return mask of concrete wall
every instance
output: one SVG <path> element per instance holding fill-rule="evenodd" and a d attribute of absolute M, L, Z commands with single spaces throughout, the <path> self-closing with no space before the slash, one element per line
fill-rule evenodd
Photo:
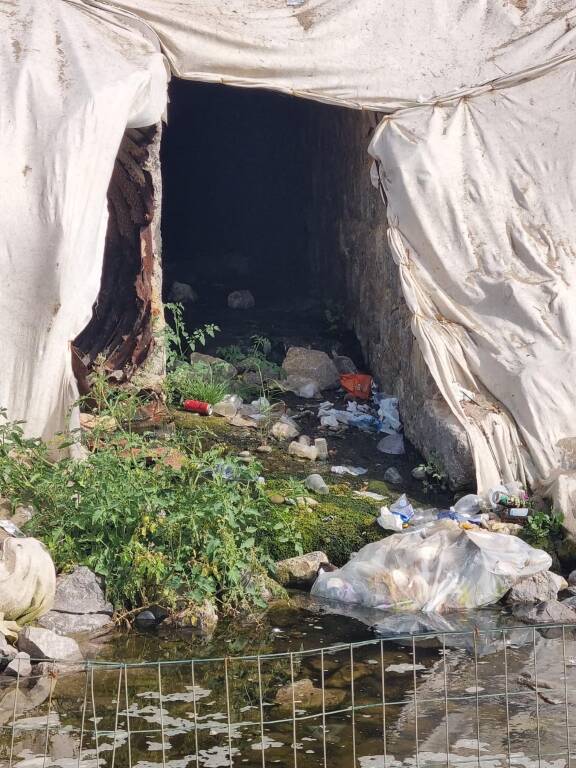
<path fill-rule="evenodd" d="M 337 297 L 343 312 L 359 338 L 367 361 L 384 391 L 399 396 L 406 435 L 428 459 L 437 456 L 450 477 L 454 489 L 474 482 L 473 466 L 466 435 L 447 407 L 428 371 L 410 328 L 410 314 L 402 295 L 398 271 L 388 247 L 385 207 L 379 193 L 371 184 L 370 173 L 371 159 L 366 150 L 379 118 L 374 114 L 311 104 L 306 128 L 311 160 L 310 170 L 311 200 L 308 216 L 310 258 L 313 262 L 317 283 L 328 297 Z"/>

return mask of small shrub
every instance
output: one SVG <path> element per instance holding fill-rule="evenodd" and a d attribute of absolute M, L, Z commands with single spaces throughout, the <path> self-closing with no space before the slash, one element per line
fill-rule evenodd
<path fill-rule="evenodd" d="M 224 609 L 234 610 L 244 605 L 258 604 L 259 598 L 246 574 L 271 567 L 273 546 L 277 541 L 296 555 L 300 550 L 299 538 L 291 514 L 272 505 L 257 480 L 260 467 L 245 465 L 224 456 L 221 448 L 203 452 L 198 439 L 180 433 L 158 445 L 142 436 L 124 432 L 102 436 L 85 461 L 50 461 L 47 447 L 42 441 L 24 438 L 21 424 L 9 423 L 0 412 L 0 486 L 13 505 L 31 504 L 39 511 L 26 526 L 26 532 L 45 541 L 60 571 L 82 563 L 105 577 L 108 596 L 118 609 L 157 603 L 169 608 L 216 598 Z"/>
<path fill-rule="evenodd" d="M 230 382 L 225 376 L 225 371 L 218 366 L 201 363 L 188 364 L 184 363 L 179 365 L 166 376 L 164 387 L 168 401 L 171 405 L 180 406 L 183 400 L 190 399 L 195 399 L 207 402 L 213 405 L 221 401 L 230 392 Z"/>
<path fill-rule="evenodd" d="M 164 308 L 170 313 L 172 324 L 167 321 L 164 332 L 167 366 L 169 370 L 173 370 L 178 362 L 187 362 L 191 353 L 195 351 L 198 346 L 205 346 L 208 337 L 214 337 L 220 329 L 216 324 L 207 324 L 189 333 L 186 328 L 183 316 L 183 305 L 179 303 L 167 303 Z"/>
<path fill-rule="evenodd" d="M 554 551 L 554 542 L 562 537 L 563 531 L 563 515 L 559 512 L 539 510 L 533 512 L 528 516 L 522 529 L 520 535 L 526 542 L 535 547 L 549 551 Z"/>

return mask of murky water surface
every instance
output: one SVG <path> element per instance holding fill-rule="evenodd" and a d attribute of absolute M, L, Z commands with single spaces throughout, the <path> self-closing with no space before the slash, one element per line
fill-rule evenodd
<path fill-rule="evenodd" d="M 288 766 L 377 768 L 420 765 L 565 766 L 573 735 L 576 688 L 576 637 L 571 630 L 501 629 L 514 625 L 510 617 L 495 609 L 444 621 L 437 628 L 461 633 L 381 641 L 368 625 L 387 617 L 359 613 L 356 618 L 328 612 L 334 608 L 300 595 L 295 606 L 277 605 L 257 622 L 237 620 L 222 623 L 213 639 L 202 641 L 193 635 L 158 632 L 120 634 L 100 645 L 86 646 L 87 655 L 97 660 L 88 670 L 42 677 L 1 686 L 0 719 L 3 730 L 0 764 L 19 768 L 120 766 L 186 768 L 190 766 Z"/>

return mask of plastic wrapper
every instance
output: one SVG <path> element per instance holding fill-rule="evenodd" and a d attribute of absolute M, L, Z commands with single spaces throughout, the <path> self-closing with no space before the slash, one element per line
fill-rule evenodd
<path fill-rule="evenodd" d="M 336 571 L 321 573 L 312 588 L 312 594 L 317 597 L 375 608 L 386 609 L 400 607 L 404 610 L 444 613 L 459 610 L 465 610 L 495 603 L 521 578 L 549 569 L 552 561 L 547 553 L 533 548 L 516 537 L 485 531 L 479 528 L 463 530 L 457 522 L 444 520 L 415 531 L 392 535 L 383 540 L 366 545 L 342 568 Z"/>

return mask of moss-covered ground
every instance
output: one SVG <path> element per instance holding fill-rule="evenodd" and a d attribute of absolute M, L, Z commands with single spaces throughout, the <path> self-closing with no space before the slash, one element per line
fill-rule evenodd
<path fill-rule="evenodd" d="M 411 477 L 411 470 L 420 460 L 418 454 L 408 446 L 408 453 L 401 457 L 384 455 L 376 450 L 378 436 L 352 429 L 337 434 L 321 429 L 316 416 L 317 403 L 294 400 L 287 405 L 298 420 L 303 432 L 311 437 L 326 437 L 330 453 L 328 462 L 313 462 L 288 455 L 288 442 L 279 442 L 267 436 L 264 430 L 233 427 L 224 418 L 198 416 L 179 411 L 174 412 L 175 423 L 180 428 L 194 430 L 204 445 L 208 447 L 217 443 L 224 445 L 232 455 L 248 449 L 259 463 L 269 496 L 290 499 L 302 494 L 314 497 L 319 505 L 303 508 L 288 506 L 294 516 L 301 536 L 304 551 L 323 550 L 336 566 L 346 563 L 351 553 L 357 551 L 367 543 L 378 540 L 387 534 L 376 523 L 380 505 L 392 503 L 400 493 L 406 492 L 419 506 L 444 506 L 450 499 L 447 495 L 431 497 L 424 494 L 422 485 Z M 301 482 L 311 473 L 321 474 L 331 491 L 326 495 L 316 495 L 302 489 Z M 336 475 L 330 471 L 332 465 L 364 466 L 369 472 L 358 477 Z M 396 467 L 405 479 L 401 487 L 395 487 L 383 482 L 384 471 L 391 466 Z M 384 501 L 375 501 L 357 496 L 353 491 L 368 490 L 386 497 Z M 277 543 L 273 550 L 278 559 L 289 555 L 288 547 Z M 260 453 L 256 450 L 265 441 L 272 449 L 270 453 Z"/>

